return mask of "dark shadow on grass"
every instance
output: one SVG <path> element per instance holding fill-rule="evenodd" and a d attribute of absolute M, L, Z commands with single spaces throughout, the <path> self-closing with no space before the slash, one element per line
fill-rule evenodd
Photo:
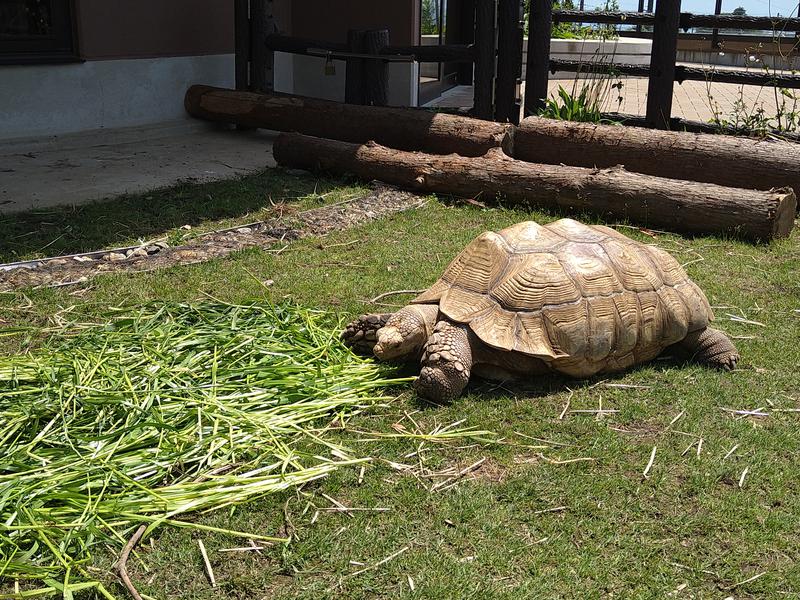
<path fill-rule="evenodd" d="M 652 368 L 659 372 L 687 367 L 694 363 L 683 357 L 665 353 L 653 361 L 634 366 L 622 372 L 600 374 L 586 379 L 576 379 L 554 372 L 550 374 L 538 375 L 528 380 L 497 382 L 474 377 L 469 383 L 462 396 L 477 396 L 488 400 L 513 398 L 536 399 L 567 391 L 575 391 L 592 387 L 604 382 L 614 382 L 645 368 Z M 446 405 L 433 402 L 415 395 L 413 401 L 420 410 L 436 409 Z M 417 374 L 409 365 L 403 375 Z"/>
<path fill-rule="evenodd" d="M 267 169 L 261 172 L 234 179 L 204 183 L 183 182 L 167 188 L 74 206 L 63 206 L 21 213 L 13 213 L 0 216 L 0 263 L 90 251 L 120 246 L 140 239 L 145 241 L 186 225 L 194 226 L 205 221 L 237 218 L 271 206 L 270 202 L 293 201 L 314 194 L 321 194 L 343 184 L 341 179 L 320 178 L 310 175 L 293 175 L 282 169 Z"/>

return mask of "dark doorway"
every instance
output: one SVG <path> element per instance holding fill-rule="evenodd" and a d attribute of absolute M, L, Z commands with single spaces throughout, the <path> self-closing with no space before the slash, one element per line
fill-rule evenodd
<path fill-rule="evenodd" d="M 460 43 L 468 43 L 462 34 L 463 26 L 463 5 L 468 4 L 463 0 L 420 0 L 420 45 L 436 45 Z M 441 95 L 444 91 L 453 87 L 458 84 L 459 65 L 455 63 L 420 63 L 419 98 L 419 103 L 424 104 Z"/>

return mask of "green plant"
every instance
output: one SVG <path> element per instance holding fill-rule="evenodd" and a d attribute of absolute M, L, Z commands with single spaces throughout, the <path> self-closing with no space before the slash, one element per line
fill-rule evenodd
<path fill-rule="evenodd" d="M 724 112 L 714 97 L 712 85 L 713 79 L 709 78 L 706 82 L 706 90 L 708 103 L 713 115 L 709 122 L 719 127 L 721 131 L 743 131 L 760 136 L 777 135 L 784 133 L 795 133 L 800 131 L 800 94 L 795 90 L 791 90 L 775 85 L 762 84 L 756 100 L 748 102 L 744 94 L 744 86 L 739 86 L 736 98 L 730 111 Z M 771 90 L 772 104 L 760 98 L 764 90 Z M 774 71 L 764 64 L 762 70 L 767 77 Z"/>
<path fill-rule="evenodd" d="M 181 519 L 185 513 L 226 507 L 323 477 L 340 466 L 358 462 L 347 449 L 323 439 L 332 417 L 342 423 L 347 416 L 383 399 L 386 389 L 398 382 L 386 368 L 355 356 L 337 340 L 340 327 L 323 313 L 289 305 L 252 304 L 240 305 L 209 302 L 197 304 L 158 304 L 120 313 L 103 326 L 72 324 L 57 329 L 49 342 L 38 353 L 0 358 L 0 524 L 0 580 L 10 581 L 31 596 L 60 590 L 64 596 L 91 587 L 108 598 L 108 591 L 82 567 L 99 545 L 121 546 L 137 525 L 147 524 L 147 533 L 162 524 L 198 529 L 203 526 Z M 253 533 L 226 531 L 252 539 L 289 541 Z M 45 588 L 31 588 L 38 580 Z"/>
<path fill-rule="evenodd" d="M 583 86 L 577 95 L 570 93 L 561 86 L 559 86 L 558 93 L 558 97 L 552 97 L 547 100 L 544 109 L 538 114 L 545 117 L 559 120 L 589 122 L 600 122 L 601 118 L 601 113 L 597 104 L 589 100 L 589 94 L 590 90 L 588 86 Z"/>

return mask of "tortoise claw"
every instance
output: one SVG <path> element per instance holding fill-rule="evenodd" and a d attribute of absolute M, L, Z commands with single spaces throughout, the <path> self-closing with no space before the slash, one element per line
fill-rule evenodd
<path fill-rule="evenodd" d="M 377 331 L 383 327 L 391 315 L 391 313 L 385 314 L 374 314 L 362 315 L 357 319 L 349 323 L 345 328 L 340 335 L 340 339 L 355 352 L 366 355 L 372 355 L 377 339 Z"/>

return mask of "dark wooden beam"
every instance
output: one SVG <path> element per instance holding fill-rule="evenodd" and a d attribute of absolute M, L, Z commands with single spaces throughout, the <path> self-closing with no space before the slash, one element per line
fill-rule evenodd
<path fill-rule="evenodd" d="M 552 0 L 530 0 L 529 29 L 526 78 L 525 107 L 524 111 L 526 116 L 535 115 L 544 107 L 548 91 L 550 56 L 550 41 L 553 21 Z"/>
<path fill-rule="evenodd" d="M 697 15 L 690 13 L 683 13 L 680 18 L 680 29 L 684 29 L 703 27 L 709 28 L 780 31 L 800 31 L 800 18 L 759 17 L 746 15 Z"/>
<path fill-rule="evenodd" d="M 353 57 L 346 59 L 345 94 L 345 103 L 352 104 L 361 105 L 365 103 L 364 89 L 365 73 L 365 64 L 362 58 Z M 365 52 L 364 40 L 366 31 L 361 30 L 348 30 L 347 52 L 355 54 L 361 54 Z"/>
<path fill-rule="evenodd" d="M 654 21 L 654 15 L 651 13 L 629 12 L 611 12 L 589 11 L 563 10 L 552 11 L 552 18 L 554 23 L 568 22 L 585 23 L 601 23 L 618 24 L 641 25 L 652 25 Z"/>
<path fill-rule="evenodd" d="M 235 86 L 237 90 L 248 90 L 249 80 L 250 40 L 249 0 L 235 0 L 234 7 L 235 62 Z"/>
<path fill-rule="evenodd" d="M 380 49 L 379 54 L 383 56 L 406 56 L 411 57 L 420 62 L 457 62 L 470 63 L 475 61 L 475 49 L 473 44 L 447 44 L 449 45 L 425 46 L 418 45 L 402 46 L 389 45 Z M 345 54 L 351 51 L 348 43 L 340 43 L 275 34 L 271 34 L 266 40 L 266 46 L 274 51 L 318 56 L 318 51 L 328 51 L 334 54 L 338 53 Z"/>
<path fill-rule="evenodd" d="M 649 126 L 662 129 L 668 129 L 671 114 L 677 47 L 678 26 L 680 18 L 680 0 L 658 0 L 656 4 L 655 18 L 649 75 L 646 117 Z"/>
<path fill-rule="evenodd" d="M 388 62 L 378 59 L 364 60 L 364 104 L 370 106 L 388 106 Z M 366 31 L 364 35 L 364 49 L 367 54 L 378 54 L 389 45 L 389 29 L 384 29 Z"/>
<path fill-rule="evenodd" d="M 800 89 L 800 75 L 794 75 L 781 72 L 768 74 L 764 71 L 724 70 L 716 70 L 712 67 L 707 68 L 678 65 L 675 68 L 675 81 L 681 83 L 688 80 L 763 86 L 775 86 L 785 88 Z M 649 66 L 635 64 L 590 62 L 559 60 L 550 60 L 550 73 L 555 73 L 559 71 L 589 73 L 600 73 L 612 75 L 627 75 L 645 77 L 649 75 Z"/>
<path fill-rule="evenodd" d="M 266 47 L 266 37 L 276 30 L 273 18 L 273 0 L 250 0 L 251 46 L 250 79 L 250 87 L 256 91 L 271 91 L 274 87 L 273 74 L 274 62 L 274 52 Z"/>
<path fill-rule="evenodd" d="M 522 57 L 524 33 L 524 10 L 522 0 L 499 0 L 498 9 L 498 43 L 497 76 L 495 84 L 495 121 L 519 124 L 520 112 L 521 108 L 517 92 L 522 70 Z"/>
<path fill-rule="evenodd" d="M 475 37 L 474 103 L 473 110 L 474 116 L 483 119 L 491 120 L 494 116 L 494 84 L 496 69 L 496 49 L 495 34 L 496 0 L 476 0 Z"/>

